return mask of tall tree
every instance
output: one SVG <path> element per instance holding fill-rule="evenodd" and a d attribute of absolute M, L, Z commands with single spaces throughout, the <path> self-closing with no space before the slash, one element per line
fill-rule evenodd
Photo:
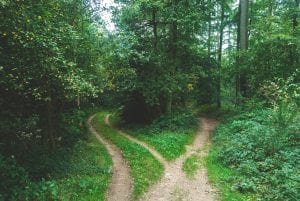
<path fill-rule="evenodd" d="M 239 101 L 239 96 L 245 96 L 246 94 L 247 87 L 246 82 L 246 76 L 243 70 L 241 70 L 241 65 L 242 67 L 243 63 L 241 56 L 248 48 L 248 17 L 249 1 L 247 0 L 240 0 L 239 5 L 239 15 L 238 32 L 238 36 L 237 47 L 240 54 L 239 55 L 237 59 L 237 65 L 238 70 L 236 79 L 236 97 L 237 101 L 236 101 L 239 105 L 240 99 Z"/>
<path fill-rule="evenodd" d="M 221 77 L 220 72 L 222 64 L 222 56 L 223 44 L 224 28 L 225 8 L 225 1 L 223 0 L 220 3 L 221 8 L 220 19 L 219 37 L 218 57 L 218 62 L 219 68 L 217 78 L 217 103 L 218 107 L 221 107 Z"/>
<path fill-rule="evenodd" d="M 295 31 L 297 27 L 299 24 L 298 20 L 299 16 L 298 17 L 300 10 L 300 0 L 295 0 L 295 10 L 293 16 L 293 30 Z"/>

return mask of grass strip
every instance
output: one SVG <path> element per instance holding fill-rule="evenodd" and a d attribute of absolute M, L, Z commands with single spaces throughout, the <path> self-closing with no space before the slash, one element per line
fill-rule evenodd
<path fill-rule="evenodd" d="M 182 168 L 183 172 L 184 171 L 188 178 L 192 179 L 194 178 L 196 174 L 198 169 L 201 167 L 201 158 L 196 154 L 194 154 L 190 156 L 184 161 Z"/>
<path fill-rule="evenodd" d="M 113 143 L 120 148 L 123 153 L 125 158 L 128 162 L 131 170 L 131 174 L 134 181 L 134 185 L 133 198 L 136 199 L 149 189 L 150 186 L 155 183 L 160 179 L 162 175 L 164 170 L 163 166 L 148 150 L 141 146 L 135 143 L 120 135 L 119 135 L 118 131 L 108 126 L 104 123 L 104 119 L 107 114 L 106 112 L 99 112 L 93 120 L 93 125 L 95 126 L 96 130 L 100 132 L 105 138 L 109 140 Z"/>
<path fill-rule="evenodd" d="M 189 134 L 172 132 L 168 131 L 164 131 L 160 133 L 156 134 L 152 134 L 150 135 L 146 133 L 140 133 L 139 130 L 131 130 L 130 133 L 135 137 L 149 144 L 162 154 L 162 156 L 168 160 L 174 160 L 180 156 L 180 155 L 184 154 L 186 150 L 185 145 L 189 144 L 192 142 L 195 135 L 191 133 Z"/>

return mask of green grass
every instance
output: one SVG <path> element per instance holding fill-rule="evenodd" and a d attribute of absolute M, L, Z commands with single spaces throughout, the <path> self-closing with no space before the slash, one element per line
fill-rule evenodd
<path fill-rule="evenodd" d="M 151 123 L 143 125 L 125 124 L 119 123 L 123 121 L 116 115 L 112 116 L 112 121 L 114 122 L 129 134 L 138 139 L 147 143 L 157 150 L 165 159 L 170 161 L 175 159 L 186 152 L 185 145 L 191 144 L 195 136 L 198 125 L 198 121 L 194 114 L 187 110 L 183 111 L 179 110 L 177 111 L 173 111 L 172 113 L 163 115 L 152 121 Z"/>
<path fill-rule="evenodd" d="M 192 155 L 185 160 L 183 164 L 182 169 L 185 173 L 187 176 L 187 177 L 191 179 L 195 177 L 197 171 L 201 166 L 201 158 L 196 154 L 194 154 Z"/>
<path fill-rule="evenodd" d="M 94 136 L 90 135 L 86 141 L 79 141 L 72 152 L 73 153 L 70 160 L 66 165 L 64 171 L 58 174 L 54 175 L 54 181 L 57 185 L 59 190 L 58 195 L 60 200 L 91 200 L 104 201 L 106 192 L 110 183 L 111 175 L 112 161 L 107 151 L 103 145 L 98 142 Z"/>
<path fill-rule="evenodd" d="M 125 158 L 128 162 L 131 170 L 131 174 L 133 178 L 134 182 L 134 190 L 133 195 L 135 200 L 136 199 L 149 189 L 150 186 L 158 181 L 161 177 L 163 173 L 164 169 L 162 164 L 156 159 L 154 157 L 148 150 L 141 146 L 132 142 L 126 138 L 122 136 L 114 129 L 104 124 L 104 119 L 107 114 L 108 113 L 102 112 L 97 114 L 93 120 L 93 124 L 98 131 L 107 139 L 109 140 L 121 149 L 123 153 Z"/>
<path fill-rule="evenodd" d="M 208 176 L 209 181 L 219 190 L 220 194 L 220 200 L 223 201 L 248 201 L 254 200 L 252 197 L 233 190 L 231 189 L 232 185 L 232 179 L 235 175 L 234 171 L 230 169 L 223 166 L 219 162 L 217 158 L 217 153 L 216 149 L 218 149 L 212 145 L 212 146 L 208 155 L 205 159 L 205 165 L 207 170 Z"/>
<path fill-rule="evenodd" d="M 190 134 L 186 134 L 167 131 L 162 131 L 161 133 L 155 134 L 150 135 L 146 133 L 140 133 L 139 130 L 130 130 L 130 132 L 133 136 L 149 144 L 162 154 L 162 156 L 168 160 L 173 160 L 185 153 L 186 149 L 185 150 L 185 145 L 189 144 L 193 141 L 194 135 L 195 132 L 191 132 Z"/>

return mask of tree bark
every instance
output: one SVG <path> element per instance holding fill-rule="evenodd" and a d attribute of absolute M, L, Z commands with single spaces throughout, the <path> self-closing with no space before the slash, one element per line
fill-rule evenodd
<path fill-rule="evenodd" d="M 248 19 L 249 19 L 248 15 L 249 5 L 249 1 L 247 0 L 240 0 L 239 9 L 239 13 L 238 34 L 238 39 L 237 48 L 239 52 L 247 51 L 248 47 Z M 236 77 L 236 103 L 238 104 L 240 103 L 239 96 L 246 96 L 247 90 L 247 86 L 245 73 L 241 71 L 239 66 L 243 64 L 240 58 L 238 56 L 237 61 L 237 67 L 238 71 Z"/>
<path fill-rule="evenodd" d="M 50 140 L 50 148 L 51 152 L 53 152 L 56 146 L 54 135 L 53 128 L 53 111 L 52 100 L 49 100 L 47 103 L 47 128 L 48 136 Z"/>
<path fill-rule="evenodd" d="M 248 7 L 249 3 L 248 0 L 240 0 L 240 50 L 247 50 L 248 46 Z"/>
<path fill-rule="evenodd" d="M 153 33 L 154 36 L 153 45 L 155 51 L 157 48 L 158 37 L 157 32 L 157 23 L 158 25 L 156 18 L 156 14 L 157 12 L 155 8 L 153 8 L 152 13 L 152 17 Z"/>
<path fill-rule="evenodd" d="M 207 43 L 208 49 L 208 57 L 210 57 L 211 53 L 211 31 L 212 27 L 211 20 L 211 9 L 210 11 L 211 7 L 211 0 L 208 0 L 209 17 L 208 22 L 209 23 L 208 26 L 208 39 Z"/>
<path fill-rule="evenodd" d="M 77 96 L 77 106 L 80 111 L 81 100 L 80 102 L 80 92 L 78 89 Z"/>
<path fill-rule="evenodd" d="M 298 21 L 298 17 L 297 13 L 300 8 L 300 0 L 295 0 L 295 11 L 293 15 L 293 19 L 292 19 L 293 21 L 292 25 L 293 23 L 293 30 L 295 31 L 299 23 Z"/>
<path fill-rule="evenodd" d="M 225 12 L 224 7 L 224 2 L 221 2 L 221 16 L 220 20 L 219 41 L 218 58 L 219 67 L 218 71 L 217 80 L 217 105 L 220 109 L 221 105 L 221 79 L 220 74 L 222 63 L 222 54 L 223 42 L 223 38 L 224 32 L 223 34 L 224 28 L 224 16 Z"/>

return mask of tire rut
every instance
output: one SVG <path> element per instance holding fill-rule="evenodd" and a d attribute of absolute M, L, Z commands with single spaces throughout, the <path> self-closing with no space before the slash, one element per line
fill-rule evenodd
<path fill-rule="evenodd" d="M 92 133 L 97 139 L 97 140 L 105 146 L 112 158 L 113 163 L 112 174 L 113 172 L 112 177 L 107 194 L 106 195 L 106 200 L 109 201 L 130 201 L 133 188 L 133 183 L 132 179 L 130 175 L 130 170 L 127 164 L 125 159 L 123 158 L 122 153 L 116 146 L 107 140 L 103 137 L 101 135 L 94 127 L 91 122 L 92 122 L 92 120 L 95 116 L 95 114 L 88 119 L 88 122 L 89 128 Z"/>

